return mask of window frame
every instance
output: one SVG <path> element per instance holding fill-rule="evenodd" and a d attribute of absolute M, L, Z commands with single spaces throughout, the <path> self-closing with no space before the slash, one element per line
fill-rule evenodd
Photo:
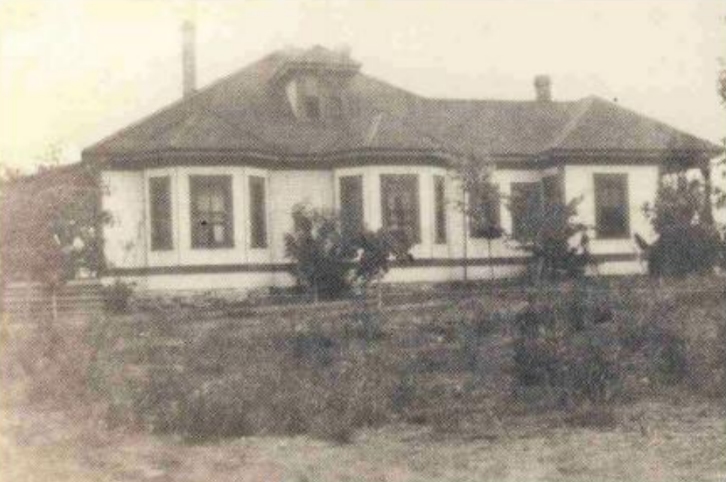
<path fill-rule="evenodd" d="M 595 173 L 593 176 L 593 185 L 595 220 L 595 233 L 597 239 L 613 240 L 624 239 L 629 239 L 631 233 L 629 177 L 627 173 Z M 603 231 L 603 227 L 606 222 L 603 218 L 604 214 L 603 209 L 616 209 L 610 206 L 605 206 L 602 201 L 602 189 L 613 189 L 613 183 L 619 183 L 618 188 L 622 189 L 621 194 L 623 202 L 620 206 L 623 226 L 621 230 L 609 229 Z M 609 182 L 610 186 L 603 186 Z"/>
<path fill-rule="evenodd" d="M 189 175 L 190 220 L 191 248 L 197 250 L 229 249 L 234 247 L 234 228 L 232 175 Z M 207 229 L 214 229 L 213 225 L 224 225 L 224 239 L 217 243 L 213 242 L 214 236 L 208 234 L 206 243 L 201 240 L 200 229 L 198 223 L 203 215 L 198 206 L 197 197 L 202 189 L 221 188 L 224 206 L 223 214 L 224 218 L 221 222 L 215 221 L 210 223 L 212 227 Z M 214 216 L 220 213 L 209 211 L 206 216 Z"/>
<path fill-rule="evenodd" d="M 249 175 L 247 185 L 248 185 L 249 217 L 249 245 L 251 249 L 267 249 L 269 245 L 268 212 L 268 197 L 267 177 L 260 175 Z M 259 187 L 261 187 L 261 197 L 257 199 L 255 191 Z"/>
<path fill-rule="evenodd" d="M 420 176 L 416 173 L 405 173 L 403 174 L 391 173 L 380 174 L 381 226 L 387 230 L 396 229 L 391 226 L 392 218 L 390 210 L 388 208 L 387 195 L 393 192 L 398 191 L 407 184 L 412 183 L 409 187 L 413 187 L 413 194 L 414 201 L 410 215 L 404 215 L 410 218 L 411 224 L 406 224 L 404 228 L 409 239 L 407 241 L 413 245 L 420 244 L 422 240 L 421 229 L 421 209 Z"/>
<path fill-rule="evenodd" d="M 149 243 L 150 251 L 157 252 L 170 251 L 174 249 L 173 203 L 172 196 L 172 179 L 168 174 L 163 176 L 153 176 L 148 178 L 148 193 L 150 238 Z M 166 202 L 164 207 L 157 204 L 157 196 L 154 191 L 159 187 L 163 188 L 166 192 Z M 163 226 L 167 230 L 166 239 L 159 239 L 160 230 Z M 163 215 L 163 219 L 158 219 L 158 208 L 166 211 Z"/>

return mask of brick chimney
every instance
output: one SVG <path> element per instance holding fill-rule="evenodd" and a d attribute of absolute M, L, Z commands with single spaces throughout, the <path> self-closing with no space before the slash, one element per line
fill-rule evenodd
<path fill-rule="evenodd" d="M 195 40 L 195 27 L 193 21 L 187 20 L 183 23 L 182 30 L 183 43 L 182 62 L 183 92 L 184 98 L 196 91 L 196 63 Z"/>
<path fill-rule="evenodd" d="M 536 96 L 536 100 L 540 102 L 549 102 L 552 100 L 551 83 L 551 78 L 547 75 L 537 75 L 534 80 L 534 84 Z"/>

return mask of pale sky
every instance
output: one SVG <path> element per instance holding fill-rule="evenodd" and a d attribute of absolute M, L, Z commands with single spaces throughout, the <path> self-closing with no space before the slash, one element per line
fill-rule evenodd
<path fill-rule="evenodd" d="M 195 16 L 197 28 L 198 86 L 203 86 L 275 50 L 290 45 L 303 47 L 319 44 L 330 47 L 348 45 L 365 72 L 422 95 L 436 97 L 531 99 L 533 95 L 532 79 L 536 74 L 545 73 L 552 77 L 554 98 L 565 101 L 595 94 L 717 143 L 726 136 L 726 109 L 720 103 L 715 89 L 720 58 L 726 57 L 726 1 L 649 1 L 601 0 L 595 1 L 353 0 L 315 1 L 203 0 L 0 0 L 0 164 L 30 169 L 51 146 L 61 147 L 65 162 L 78 160 L 81 149 L 181 96 L 181 24 L 184 17 Z"/>

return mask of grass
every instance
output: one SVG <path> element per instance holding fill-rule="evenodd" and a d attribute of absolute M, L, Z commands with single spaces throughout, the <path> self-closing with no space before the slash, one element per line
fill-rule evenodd
<path fill-rule="evenodd" d="M 205 480 L 230 481 L 262 481 L 275 480 L 335 482 L 350 481 L 537 481 L 628 480 L 651 481 L 721 481 L 726 473 L 726 439 L 724 435 L 724 412 L 713 405 L 699 403 L 677 404 L 648 401 L 616 410 L 618 428 L 611 429 L 569 427 L 542 415 L 526 415 L 503 420 L 506 430 L 500 433 L 473 420 L 456 434 L 434 435 L 425 427 L 401 424 L 362 430 L 351 444 L 342 445 L 303 436 L 291 437 L 266 436 L 224 440 L 200 445 L 191 445 L 175 437 L 153 437 L 143 434 L 103 432 L 92 426 L 69 422 L 50 413 L 24 412 L 4 419 L 0 437 L 0 480 L 11 482 L 52 480 L 58 482 L 171 480 L 181 482 Z"/>
<path fill-rule="evenodd" d="M 229 316 L 222 307 L 213 318 L 201 316 L 195 307 L 101 320 L 85 333 L 35 332 L 23 343 L 18 336 L 3 335 L 1 457 L 12 460 L 16 476 L 2 480 L 270 480 L 534 480 L 631 479 L 625 470 L 633 470 L 639 480 L 711 480 L 726 473 L 724 397 L 726 393 L 726 303 L 723 280 L 685 281 L 662 286 L 641 280 L 620 280 L 608 286 L 565 286 L 542 297 L 520 289 L 487 291 L 452 300 L 448 297 L 388 307 L 381 313 L 356 303 L 333 303 L 336 310 L 273 308 Z M 523 329 L 536 343 L 542 335 L 549 373 L 523 385 L 516 341 Z M 50 364 L 47 352 L 54 346 L 59 353 Z"/>

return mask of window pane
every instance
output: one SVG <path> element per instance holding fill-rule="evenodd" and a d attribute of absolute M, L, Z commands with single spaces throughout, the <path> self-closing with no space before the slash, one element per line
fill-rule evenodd
<path fill-rule="evenodd" d="M 190 183 L 192 234 L 192 248 L 198 248 L 233 247 L 231 176 L 190 176 Z"/>
<path fill-rule="evenodd" d="M 418 175 L 381 175 L 381 188 L 383 223 L 384 228 L 396 234 L 405 236 L 408 242 L 415 244 L 420 242 L 419 208 Z"/>
<path fill-rule="evenodd" d="M 250 201 L 251 242 L 251 248 L 267 248 L 266 211 L 265 179 L 261 177 L 249 177 Z"/>
<path fill-rule="evenodd" d="M 542 182 L 544 203 L 549 207 L 557 206 L 565 202 L 563 189 L 562 188 L 562 179 L 560 175 L 551 175 L 543 178 Z"/>
<path fill-rule="evenodd" d="M 497 185 L 491 185 L 469 192 L 470 230 L 470 237 L 475 238 L 483 238 L 493 227 L 497 228 L 501 226 L 501 214 L 500 197 Z"/>
<path fill-rule="evenodd" d="M 629 221 L 628 179 L 626 174 L 594 174 L 597 235 L 602 238 L 614 238 L 629 237 Z"/>
<path fill-rule="evenodd" d="M 320 118 L 320 102 L 318 97 L 314 96 L 307 96 L 304 103 L 307 117 L 310 119 L 316 120 Z"/>
<path fill-rule="evenodd" d="M 349 239 L 354 238 L 362 232 L 364 227 L 363 210 L 363 199 L 362 176 L 346 176 L 340 178 L 340 186 L 341 228 L 343 236 Z"/>
<path fill-rule="evenodd" d="M 173 245 L 172 238 L 171 212 L 170 185 L 170 177 L 156 177 L 149 180 L 150 217 L 151 231 L 151 250 L 167 250 L 172 249 Z"/>
<path fill-rule="evenodd" d="M 438 244 L 442 244 L 447 242 L 446 216 L 445 181 L 444 176 L 434 176 L 435 216 L 435 242 Z"/>
<path fill-rule="evenodd" d="M 528 239 L 532 237 L 539 228 L 542 214 L 542 194 L 540 190 L 540 185 L 537 181 L 532 183 L 512 183 L 511 187 L 512 201 L 512 234 L 515 239 Z"/>

